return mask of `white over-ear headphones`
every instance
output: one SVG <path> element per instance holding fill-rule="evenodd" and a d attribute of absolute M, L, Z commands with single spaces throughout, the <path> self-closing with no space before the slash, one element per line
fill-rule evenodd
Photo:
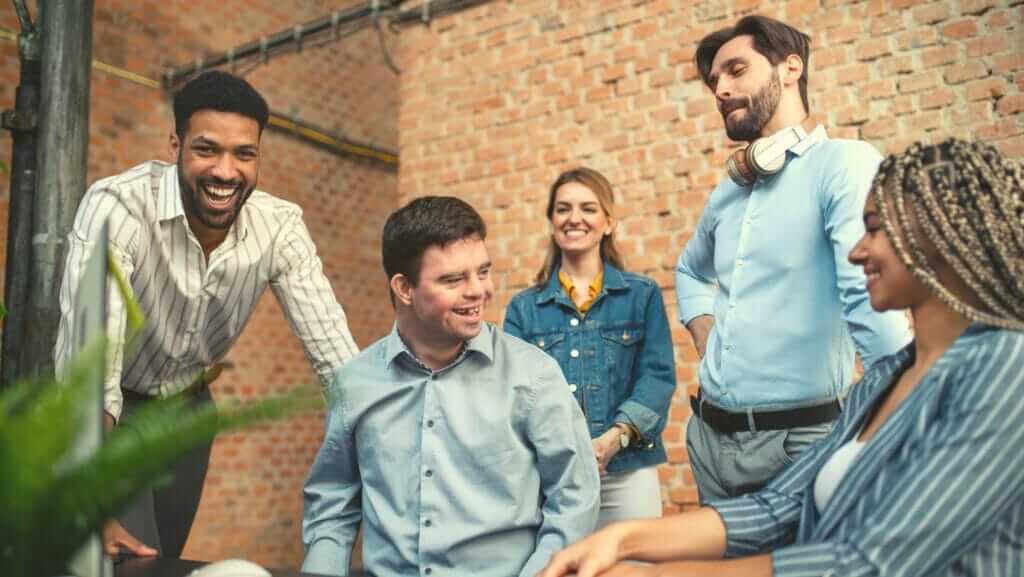
<path fill-rule="evenodd" d="M 756 178 L 773 175 L 781 171 L 785 164 L 786 151 L 803 140 L 808 135 L 801 125 L 796 125 L 777 132 L 770 136 L 757 139 L 746 147 L 738 150 L 731 154 L 727 161 L 727 170 L 730 177 L 737 185 L 744 187 L 750 187 Z"/>

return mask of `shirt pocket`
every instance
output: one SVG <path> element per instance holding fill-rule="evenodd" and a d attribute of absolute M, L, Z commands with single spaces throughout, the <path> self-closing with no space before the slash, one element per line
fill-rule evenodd
<path fill-rule="evenodd" d="M 611 379 L 611 386 L 621 395 L 625 396 L 627 388 L 632 386 L 633 368 L 644 337 L 644 329 L 629 326 L 621 328 L 610 328 L 601 330 L 601 340 L 603 347 L 603 355 L 606 361 L 608 372 Z"/>

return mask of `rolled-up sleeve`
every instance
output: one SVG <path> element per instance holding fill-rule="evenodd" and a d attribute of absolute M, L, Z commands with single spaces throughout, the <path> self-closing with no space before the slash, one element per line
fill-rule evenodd
<path fill-rule="evenodd" d="M 677 262 L 675 277 L 679 318 L 684 325 L 700 315 L 712 315 L 715 294 L 714 249 L 714 238 L 710 224 L 713 218 L 709 206 L 705 206 L 693 236 L 688 241 Z"/>

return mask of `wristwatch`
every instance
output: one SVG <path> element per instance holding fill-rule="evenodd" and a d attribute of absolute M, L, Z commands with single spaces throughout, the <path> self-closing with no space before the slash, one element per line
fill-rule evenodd
<path fill-rule="evenodd" d="M 631 442 L 631 435 L 628 426 L 622 423 L 616 423 L 612 426 L 619 429 L 620 433 L 619 438 L 620 447 L 623 449 L 628 448 Z"/>

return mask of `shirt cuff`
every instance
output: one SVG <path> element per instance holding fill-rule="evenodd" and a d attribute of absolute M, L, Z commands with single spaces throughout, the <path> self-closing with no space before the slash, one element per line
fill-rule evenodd
<path fill-rule="evenodd" d="M 309 547 L 300 571 L 307 573 L 313 573 L 343 577 L 347 576 L 349 571 L 350 554 L 334 540 L 329 538 L 320 538 L 312 543 Z"/>
<path fill-rule="evenodd" d="M 653 440 L 662 424 L 662 420 L 658 413 L 633 400 L 626 400 L 619 407 L 612 421 L 614 423 L 621 422 L 635 427 L 642 438 L 640 442 L 643 447 L 653 446 Z"/>

